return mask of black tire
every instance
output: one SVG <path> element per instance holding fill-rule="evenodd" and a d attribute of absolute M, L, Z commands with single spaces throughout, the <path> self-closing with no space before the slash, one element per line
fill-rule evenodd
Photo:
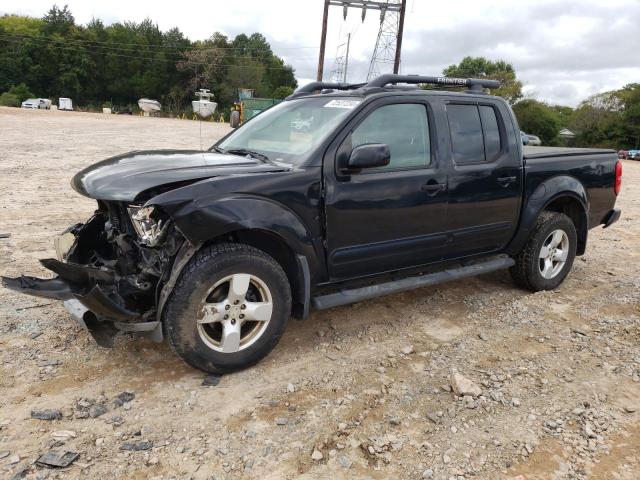
<path fill-rule="evenodd" d="M 564 280 L 570 271 L 576 255 L 577 237 L 575 226 L 569 217 L 562 213 L 543 211 L 540 215 L 527 243 L 522 250 L 514 259 L 516 263 L 510 270 L 511 275 L 515 283 L 519 286 L 534 292 L 545 290 L 552 290 L 558 287 Z M 541 271 L 542 267 L 540 256 L 545 242 L 552 233 L 557 230 L 562 230 L 568 238 L 568 250 L 565 263 L 553 278 L 545 278 Z"/>
<path fill-rule="evenodd" d="M 230 115 L 230 126 L 233 128 L 237 128 L 240 124 L 240 112 L 237 110 L 233 110 Z"/>
<path fill-rule="evenodd" d="M 162 315 L 169 344 L 184 361 L 195 368 L 212 373 L 225 373 L 245 368 L 256 363 L 266 356 L 277 344 L 284 331 L 291 312 L 291 289 L 286 275 L 281 266 L 271 257 L 258 249 L 242 244 L 226 243 L 205 247 L 194 255 L 181 274 Z M 259 278 L 269 289 L 273 305 L 271 317 L 265 329 L 255 341 L 244 349 L 231 353 L 216 351 L 205 342 L 198 330 L 197 315 L 202 300 L 207 297 L 209 289 L 222 279 L 238 273 L 245 273 Z"/>

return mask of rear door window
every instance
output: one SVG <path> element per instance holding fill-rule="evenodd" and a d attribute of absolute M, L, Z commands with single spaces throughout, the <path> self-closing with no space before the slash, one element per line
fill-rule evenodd
<path fill-rule="evenodd" d="M 483 134 L 479 111 L 477 105 L 459 104 L 451 104 L 447 106 L 447 112 L 452 142 L 454 162 L 458 165 L 463 165 L 484 162 L 485 158 Z"/>
<path fill-rule="evenodd" d="M 451 135 L 454 161 L 457 165 L 463 165 L 495 161 L 502 150 L 502 139 L 496 110 L 492 107 L 487 105 L 455 104 L 448 104 L 447 113 Z"/>

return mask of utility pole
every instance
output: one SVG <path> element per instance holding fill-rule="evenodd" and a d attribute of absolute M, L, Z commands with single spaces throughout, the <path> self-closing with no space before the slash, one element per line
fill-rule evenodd
<path fill-rule="evenodd" d="M 398 75 L 401 58 L 401 51 L 403 34 L 405 14 L 406 10 L 406 0 L 402 0 L 399 18 L 399 23 L 397 33 L 397 39 L 396 44 L 394 64 L 394 68 L 393 73 Z"/>
<path fill-rule="evenodd" d="M 350 45 L 351 33 L 348 33 L 347 38 L 346 54 L 345 59 L 344 67 L 343 80 L 342 78 L 343 83 L 346 83 L 348 67 Z"/>
<path fill-rule="evenodd" d="M 343 16 L 346 20 L 348 8 L 362 9 L 361 17 L 364 22 L 367 10 L 380 10 L 380 27 L 367 78 L 371 77 L 376 72 L 380 72 L 382 64 L 393 64 L 393 72 L 398 74 L 401 58 L 401 47 L 406 6 L 406 0 L 324 0 L 324 4 L 321 39 L 317 75 L 317 80 L 322 82 L 324 67 L 329 6 L 339 6 L 343 8 Z M 346 67 L 342 76 L 346 79 Z"/>
<path fill-rule="evenodd" d="M 329 7 L 330 0 L 325 0 L 324 3 L 323 17 L 321 37 L 319 59 L 318 63 L 317 76 L 317 81 L 322 81 L 323 74 L 326 43 L 327 28 Z"/>

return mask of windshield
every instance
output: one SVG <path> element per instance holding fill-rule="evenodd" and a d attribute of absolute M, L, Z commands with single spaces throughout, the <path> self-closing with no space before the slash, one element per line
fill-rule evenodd
<path fill-rule="evenodd" d="M 246 125 L 234 132 L 216 146 L 226 151 L 235 150 L 250 150 L 266 156 L 272 161 L 283 161 L 297 165 L 302 164 L 314 148 L 321 143 L 346 115 L 362 101 L 356 98 L 314 97 L 283 102 L 263 112 Z"/>

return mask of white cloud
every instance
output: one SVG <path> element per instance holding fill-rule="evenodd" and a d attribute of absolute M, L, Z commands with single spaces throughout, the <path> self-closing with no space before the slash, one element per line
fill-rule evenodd
<path fill-rule="evenodd" d="M 574 105 L 591 94 L 640 81 L 640 67 L 637 63 L 640 44 L 637 27 L 640 23 L 640 2 L 636 0 L 567 0 L 563 1 L 551 0 L 457 0 L 453 2 L 435 2 L 428 0 L 409 0 L 403 47 L 402 72 L 407 73 L 438 74 L 449 64 L 456 63 L 466 55 L 482 55 L 492 59 L 501 58 L 513 64 L 527 91 L 548 102 Z M 217 1 L 184 0 L 178 3 L 122 0 L 98 1 L 60 0 L 67 3 L 79 23 L 87 23 L 93 16 L 109 23 L 116 21 L 140 21 L 149 17 L 165 30 L 176 26 L 191 39 L 203 39 L 218 30 L 232 37 L 238 33 L 259 31 L 267 37 L 276 52 L 293 65 L 301 82 L 315 78 L 323 1 L 319 0 L 259 0 Z M 347 21 L 342 22 L 342 8 L 332 6 L 324 75 L 330 73 L 338 44 L 344 42 L 347 32 L 352 32 L 349 81 L 361 81 L 366 75 L 378 27 L 379 13 L 369 10 L 365 23 L 360 23 L 360 11 L 350 10 Z M 52 0 L 3 0 L 0 13 L 7 12 L 41 16 L 51 7 Z"/>

